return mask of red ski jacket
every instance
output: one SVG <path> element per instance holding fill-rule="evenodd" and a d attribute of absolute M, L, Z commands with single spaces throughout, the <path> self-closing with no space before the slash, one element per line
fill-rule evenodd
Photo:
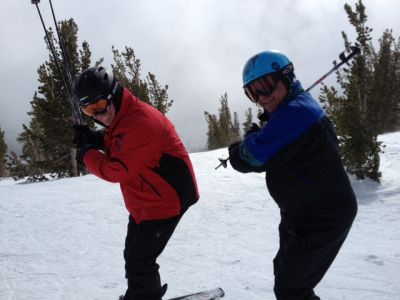
<path fill-rule="evenodd" d="M 91 173 L 107 181 L 120 183 L 120 187 L 123 195 L 126 207 L 137 223 L 146 220 L 154 220 L 172 217 L 183 213 L 188 207 L 196 202 L 199 197 L 197 185 L 192 165 L 189 156 L 172 123 L 158 110 L 135 97 L 128 89 L 124 88 L 121 101 L 121 106 L 110 126 L 106 129 L 104 138 L 105 152 L 94 149 L 87 151 L 84 157 L 84 163 Z"/>

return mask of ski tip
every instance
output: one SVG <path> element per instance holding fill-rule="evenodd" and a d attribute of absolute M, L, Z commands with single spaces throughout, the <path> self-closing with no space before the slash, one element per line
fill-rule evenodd
<path fill-rule="evenodd" d="M 168 299 L 170 300 L 215 300 L 220 299 L 225 296 L 225 291 L 220 287 L 218 287 L 213 289 L 195 293 L 173 298 Z"/>

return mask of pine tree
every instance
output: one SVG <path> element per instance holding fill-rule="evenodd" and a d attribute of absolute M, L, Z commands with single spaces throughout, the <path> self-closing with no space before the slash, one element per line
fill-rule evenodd
<path fill-rule="evenodd" d="M 398 45 L 397 46 L 391 30 L 386 30 L 383 34 L 379 41 L 379 50 L 375 57 L 372 92 L 372 96 L 375 100 L 372 110 L 376 113 L 372 116 L 372 120 L 376 127 L 379 134 L 387 132 L 395 131 L 399 129 L 400 106 L 400 88 L 399 90 L 400 59 Z"/>
<path fill-rule="evenodd" d="M 2 130 L 0 126 L 0 177 L 4 177 L 6 174 L 6 165 L 7 161 L 6 158 L 8 147 L 5 141 L 5 132 L 3 131 Z"/>
<path fill-rule="evenodd" d="M 205 118 L 208 124 L 207 139 L 207 149 L 210 150 L 217 149 L 223 147 L 222 144 L 220 137 L 221 137 L 219 123 L 218 119 L 216 115 L 210 114 L 207 111 L 203 114 L 205 114 Z"/>
<path fill-rule="evenodd" d="M 10 165 L 11 170 L 19 174 L 12 174 L 15 178 L 27 176 L 44 179 L 43 173 L 50 173 L 57 177 L 74 176 L 78 174 L 74 147 L 71 142 L 73 134 L 72 127 L 74 120 L 68 96 L 72 88 L 67 80 L 67 90 L 57 69 L 55 60 L 50 51 L 50 46 L 45 39 L 49 53 L 49 59 L 38 68 L 39 86 L 31 102 L 31 111 L 27 113 L 32 117 L 28 125 L 24 124 L 23 129 L 17 140 L 23 145 L 22 154 L 18 159 L 12 158 L 13 163 L 23 165 L 24 169 Z M 60 35 L 66 50 L 73 79 L 81 71 L 89 67 L 91 54 L 88 43 L 84 42 L 81 49 L 78 49 L 77 40 L 78 28 L 74 21 L 72 19 L 59 22 Z M 50 39 L 56 52 L 56 56 L 62 70 L 64 78 L 68 79 L 67 68 L 63 61 L 60 48 L 53 31 L 49 29 Z M 93 127 L 93 122 L 87 118 L 86 122 Z"/>
<path fill-rule="evenodd" d="M 23 126 L 23 131 L 17 139 L 23 146 L 22 155 L 18 156 L 14 153 L 9 157 L 9 168 L 12 175 L 16 180 L 29 175 L 28 181 L 45 180 L 43 174 L 48 173 L 55 177 L 76 176 L 86 169 L 77 165 L 75 157 L 75 148 L 72 143 L 74 118 L 68 97 L 68 91 L 63 84 L 62 78 L 59 74 L 53 57 L 50 53 L 49 60 L 40 66 L 38 70 L 40 85 L 31 102 L 32 110 L 27 114 L 31 116 L 29 124 Z M 163 113 L 167 113 L 173 102 L 168 100 L 168 86 L 161 87 L 154 74 L 149 72 L 145 80 L 140 78 L 140 60 L 136 58 L 132 48 L 126 47 L 124 52 L 120 53 L 112 47 L 115 63 L 112 67 L 114 73 L 123 85 L 132 90 L 134 94 L 144 101 L 151 104 Z M 87 42 L 83 42 L 79 50 L 77 42 L 78 34 L 78 25 L 72 19 L 59 22 L 60 35 L 67 53 L 72 78 L 76 78 L 77 74 L 91 66 L 91 51 Z M 64 78 L 68 78 L 67 69 L 63 61 L 60 48 L 51 29 L 48 31 L 59 62 L 63 71 Z M 89 127 L 94 128 L 94 121 L 84 116 L 85 122 Z M 99 59 L 94 65 L 100 65 L 104 59 Z"/>
<path fill-rule="evenodd" d="M 157 80 L 155 75 L 149 72 L 144 80 L 141 77 L 141 66 L 140 59 L 136 58 L 134 50 L 130 47 L 125 47 L 125 51 L 121 52 L 113 46 L 112 50 L 114 58 L 114 64 L 112 66 L 114 74 L 119 80 L 121 84 L 129 89 L 141 100 L 153 106 L 165 115 L 174 102 L 168 99 L 168 84 L 162 87 Z"/>
<path fill-rule="evenodd" d="M 241 139 L 241 132 L 239 118 L 237 112 L 234 112 L 233 125 L 231 130 L 230 143 L 237 141 Z"/>
<path fill-rule="evenodd" d="M 395 69 L 395 76 L 394 80 L 395 84 L 395 89 L 397 92 L 397 101 L 394 115 L 395 121 L 393 122 L 395 125 L 395 130 L 400 130 L 400 38 L 399 36 L 396 44 L 393 58 L 394 60 L 394 64 L 393 68 Z"/>
<path fill-rule="evenodd" d="M 232 118 L 229 107 L 228 102 L 228 97 L 226 92 L 225 94 L 221 96 L 220 100 L 219 117 L 219 124 L 221 136 L 221 143 L 223 146 L 227 146 L 231 140 L 232 128 L 233 127 L 232 122 Z"/>
<path fill-rule="evenodd" d="M 243 132 L 245 133 L 251 128 L 253 121 L 252 109 L 250 108 L 248 108 L 245 112 L 245 121 L 246 122 L 242 123 Z"/>
<path fill-rule="evenodd" d="M 17 180 L 26 176 L 26 174 L 29 174 L 28 168 L 28 164 L 24 161 L 14 152 L 12 150 L 9 156 L 7 156 L 8 161 L 7 164 L 7 168 L 14 180 Z M 32 178 L 36 178 L 37 175 L 32 175 Z M 34 181 L 36 180 L 31 180 Z"/>
<path fill-rule="evenodd" d="M 231 143 L 240 139 L 240 124 L 237 112 L 234 112 L 233 119 L 230 111 L 228 101 L 228 97 L 227 92 L 221 96 L 220 101 L 220 105 L 218 117 L 205 111 L 205 117 L 208 124 L 208 130 L 207 134 L 208 138 L 207 144 L 208 150 L 210 150 L 225 147 L 231 144 Z"/>
<path fill-rule="evenodd" d="M 349 67 L 337 72 L 337 79 L 343 91 L 343 95 L 339 95 L 338 91 L 334 87 L 329 88 L 324 86 L 320 99 L 334 123 L 338 132 L 343 153 L 343 159 L 348 171 L 360 179 L 368 177 L 378 182 L 381 175 L 379 171 L 379 162 L 380 144 L 377 140 L 378 131 L 374 124 L 376 101 L 372 90 L 374 77 L 374 59 L 375 55 L 371 40 L 370 34 L 372 30 L 366 25 L 367 17 L 364 4 L 360 0 L 355 6 L 355 11 L 346 3 L 345 8 L 349 21 L 354 27 L 357 33 L 357 41 L 356 45 L 361 48 L 361 55 L 358 55 L 352 62 Z M 347 35 L 343 32 L 342 34 L 346 49 L 348 49 L 350 45 Z"/>

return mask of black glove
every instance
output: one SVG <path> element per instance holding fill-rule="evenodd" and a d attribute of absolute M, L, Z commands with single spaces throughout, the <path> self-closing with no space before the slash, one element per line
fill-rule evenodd
<path fill-rule="evenodd" d="M 76 151 L 76 158 L 77 162 L 83 165 L 84 165 L 84 160 L 83 162 L 84 156 L 88 150 L 92 149 L 96 149 L 93 145 L 89 144 L 84 144 L 77 148 Z"/>
<path fill-rule="evenodd" d="M 235 147 L 239 147 L 239 144 L 242 142 L 240 141 L 236 141 L 232 143 L 228 148 L 229 154 L 231 151 L 232 150 L 233 151 Z"/>
<path fill-rule="evenodd" d="M 241 141 L 237 141 L 232 144 L 228 147 L 229 155 L 229 160 L 231 165 L 235 170 L 244 173 L 246 173 L 251 172 L 248 169 L 249 166 L 248 163 L 240 158 L 239 149 L 239 148 Z"/>
<path fill-rule="evenodd" d="M 248 129 L 244 135 L 246 137 L 251 134 L 254 133 L 258 132 L 262 129 L 261 128 L 258 124 L 254 123 L 252 123 L 252 126 Z"/>
<path fill-rule="evenodd" d="M 83 125 L 75 124 L 73 128 L 75 132 L 73 139 L 73 143 L 76 147 L 77 148 L 81 148 L 86 144 L 92 144 L 95 148 L 100 149 L 104 149 L 104 132 L 102 131 L 97 131 L 90 129 L 87 125 Z"/>
<path fill-rule="evenodd" d="M 260 114 L 258 115 L 258 119 L 263 123 L 268 122 L 268 121 L 270 117 L 270 113 L 266 110 L 265 110 Z"/>
<path fill-rule="evenodd" d="M 239 141 L 230 145 L 228 149 L 229 153 L 229 160 L 231 165 L 235 170 L 240 172 L 242 173 L 257 172 L 261 172 L 265 171 L 265 167 L 263 166 L 259 167 L 251 166 L 247 161 L 243 160 L 240 156 L 240 141 Z"/>

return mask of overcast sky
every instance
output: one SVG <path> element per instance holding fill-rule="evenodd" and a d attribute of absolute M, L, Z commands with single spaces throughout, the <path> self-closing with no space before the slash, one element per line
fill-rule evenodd
<path fill-rule="evenodd" d="M 340 31 L 345 31 L 354 42 L 356 32 L 349 24 L 343 5 L 349 2 L 354 8 L 354 0 L 215 0 L 52 0 L 57 20 L 73 17 L 79 28 L 79 42 L 88 41 L 92 51 L 92 62 L 104 56 L 106 68 L 112 61 L 111 45 L 115 45 L 121 51 L 125 45 L 133 48 L 142 65 L 142 75 L 153 72 L 162 85 L 169 84 L 169 97 L 175 101 L 167 116 L 173 121 L 186 146 L 192 149 L 206 145 L 207 124 L 204 118 L 204 111 L 217 114 L 220 96 L 227 92 L 231 111 L 238 111 L 240 122 L 244 122 L 244 111 L 249 107 L 257 108 L 243 96 L 241 77 L 243 65 L 249 57 L 262 50 L 279 49 L 293 61 L 297 78 L 307 87 L 332 67 L 332 62 L 344 48 Z M 15 139 L 22 130 L 22 123 L 29 123 L 30 102 L 38 86 L 37 68 L 49 57 L 43 40 L 44 34 L 35 6 L 29 0 L 0 0 L 0 40 L 1 44 L 0 67 L 0 128 L 6 132 L 6 141 L 12 150 L 17 150 Z M 364 0 L 368 17 L 368 24 L 373 30 L 374 44 L 386 28 L 393 28 L 395 38 L 400 36 L 400 0 Z M 40 7 L 47 26 L 53 26 L 48 0 L 41 0 Z M 320 91 L 317 87 L 312 93 L 317 97 Z M 326 82 L 334 84 L 333 76 Z"/>

